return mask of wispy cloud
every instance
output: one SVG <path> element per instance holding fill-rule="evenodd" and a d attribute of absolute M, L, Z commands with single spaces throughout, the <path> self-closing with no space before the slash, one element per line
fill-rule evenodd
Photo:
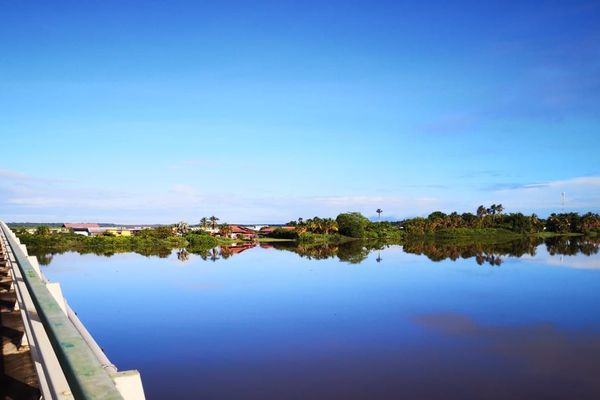
<path fill-rule="evenodd" d="M 3 178 L 13 179 L 24 180 L 28 180 L 33 179 L 28 175 L 26 174 L 21 172 L 4 169 L 0 169 L 0 177 Z"/>
<path fill-rule="evenodd" d="M 565 191 L 568 208 L 597 210 L 600 205 L 600 177 L 592 176 L 544 182 L 511 184 L 484 190 L 463 188 L 461 196 L 455 197 L 451 189 L 442 185 L 432 194 L 422 187 L 403 187 L 407 195 L 358 195 L 288 196 L 254 195 L 237 192 L 227 193 L 212 191 L 208 187 L 186 182 L 176 182 L 139 191 L 95 186 L 78 182 L 36 178 L 20 172 L 9 170 L 0 170 L 0 207 L 6 220 L 28 219 L 37 221 L 76 220 L 98 220 L 120 222 L 154 222 L 165 223 L 183 219 L 193 222 L 203 216 L 215 214 L 225 222 L 283 222 L 300 217 L 325 216 L 333 217 L 343 211 L 357 211 L 372 217 L 378 207 L 384 209 L 384 216 L 402 218 L 428 214 L 433 211 L 473 211 L 478 204 L 502 203 L 508 211 L 539 212 L 560 208 L 560 194 Z"/>
<path fill-rule="evenodd" d="M 49 185 L 22 174 L 12 172 L 0 187 L 0 203 L 10 215 L 2 217 L 36 215 L 39 221 L 50 218 L 95 220 L 101 216 L 121 221 L 125 216 L 128 222 L 167 222 L 183 218 L 195 220 L 206 214 L 215 214 L 230 222 L 281 222 L 300 217 L 321 216 L 334 216 L 343 211 L 358 211 L 372 216 L 377 208 L 384 208 L 386 215 L 424 214 L 441 205 L 441 200 L 432 197 L 410 196 L 251 196 L 238 193 L 219 193 L 209 192 L 191 184 L 179 182 L 163 188 L 156 188 L 151 192 L 140 192 L 93 187 L 71 182 Z M 23 178 L 35 184 L 22 185 Z"/>
<path fill-rule="evenodd" d="M 505 187 L 496 187 L 492 193 L 497 202 L 501 202 L 512 209 L 516 210 L 524 208 L 529 209 L 556 209 L 560 207 L 561 195 L 564 191 L 566 198 L 566 206 L 570 209 L 576 209 L 585 208 L 597 210 L 600 206 L 600 177 L 594 176 L 587 177 L 577 177 L 569 179 L 525 184 L 512 184 Z"/>

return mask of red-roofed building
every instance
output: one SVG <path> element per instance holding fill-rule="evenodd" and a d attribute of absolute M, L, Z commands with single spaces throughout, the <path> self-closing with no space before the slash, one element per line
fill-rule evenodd
<path fill-rule="evenodd" d="M 91 235 L 89 229 L 96 229 L 100 228 L 99 224 L 93 223 L 64 223 L 62 227 L 71 230 L 73 233 L 87 236 Z"/>
<path fill-rule="evenodd" d="M 77 229 L 81 230 L 89 228 L 100 228 L 99 224 L 95 223 L 64 223 L 62 227 L 72 229 Z"/>
<path fill-rule="evenodd" d="M 267 226 L 260 229 L 259 234 L 263 235 L 267 235 L 273 232 L 278 229 L 280 229 L 286 231 L 295 231 L 297 227 L 291 226 Z"/>
<path fill-rule="evenodd" d="M 229 237 L 234 239 L 238 238 L 247 239 L 252 239 L 257 237 L 257 233 L 254 231 L 248 228 L 243 227 L 236 225 L 230 225 L 229 228 L 230 228 L 230 232 L 228 236 Z"/>
<path fill-rule="evenodd" d="M 229 246 L 225 246 L 221 247 L 221 254 L 225 256 L 229 256 L 241 253 L 242 252 L 252 248 L 256 246 L 256 244 L 243 244 L 245 245 Z"/>

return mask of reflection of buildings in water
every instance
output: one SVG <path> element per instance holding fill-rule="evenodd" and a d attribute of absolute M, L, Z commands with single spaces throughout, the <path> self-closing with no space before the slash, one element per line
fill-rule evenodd
<path fill-rule="evenodd" d="M 180 261 L 185 262 L 187 262 L 189 259 L 189 255 L 188 251 L 184 248 L 182 248 L 177 251 L 177 257 Z"/>
<path fill-rule="evenodd" d="M 207 250 L 194 251 L 194 253 L 200 256 L 204 261 L 209 260 L 215 262 L 221 259 L 225 260 L 234 255 L 239 254 L 249 249 L 256 247 L 259 243 L 254 243 L 233 244 L 235 245 L 215 247 Z M 273 246 L 266 244 L 261 244 L 261 248 L 269 248 Z M 179 257 L 179 251 L 178 254 Z"/>
<path fill-rule="evenodd" d="M 221 249 L 220 254 L 225 258 L 226 258 L 233 255 L 239 254 L 251 248 L 252 248 L 256 247 L 256 243 L 249 243 L 245 244 L 228 246 L 222 246 Z"/>
<path fill-rule="evenodd" d="M 423 240 L 409 240 L 402 244 L 402 251 L 410 254 L 423 255 L 434 261 L 469 259 L 473 258 L 478 265 L 487 264 L 491 266 L 498 267 L 502 265 L 507 257 L 535 257 L 539 245 L 545 244 L 551 255 L 561 255 L 559 262 L 563 262 L 563 254 L 571 255 L 581 253 L 589 255 L 598 253 L 599 241 L 579 238 L 565 238 L 546 240 L 534 237 L 527 237 L 521 240 L 498 243 L 489 243 L 457 241 Z M 287 242 L 279 243 L 265 243 L 249 242 L 228 246 L 221 246 L 198 254 L 205 260 L 215 261 L 219 259 L 225 259 L 255 247 L 288 251 L 294 252 L 301 257 L 320 260 L 336 257 L 343 262 L 357 264 L 366 260 L 371 252 L 378 251 L 375 260 L 378 264 L 383 261 L 382 250 L 386 248 L 386 244 L 356 241 L 352 241 L 347 243 L 322 245 L 299 244 Z M 181 254 L 183 260 L 187 259 L 185 254 Z"/>

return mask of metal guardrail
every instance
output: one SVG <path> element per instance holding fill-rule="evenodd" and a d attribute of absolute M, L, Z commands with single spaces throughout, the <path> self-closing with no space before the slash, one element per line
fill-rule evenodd
<path fill-rule="evenodd" d="M 99 358 L 97 352 L 99 348 L 84 327 L 84 332 L 77 328 L 75 322 L 82 326 L 75 316 L 75 321 L 70 320 L 68 313 L 57 301 L 55 297 L 48 288 L 40 273 L 34 268 L 23 246 L 4 223 L 0 221 L 0 227 L 13 254 L 26 288 L 56 356 L 73 397 L 77 399 L 100 399 L 105 400 L 124 399 L 115 382 L 115 377 L 119 375 L 112 364 L 106 365 L 107 358 L 103 355 Z M 69 393 L 53 393 L 52 398 L 72 398 Z M 139 380 L 139 388 L 132 390 L 138 394 L 129 398 L 138 397 L 143 398 L 143 391 Z M 125 383 L 126 390 L 131 387 L 131 383 Z M 124 377 L 132 373 L 123 372 Z M 71 315 L 75 314 L 66 306 Z M 53 388 L 52 381 L 47 386 Z"/>

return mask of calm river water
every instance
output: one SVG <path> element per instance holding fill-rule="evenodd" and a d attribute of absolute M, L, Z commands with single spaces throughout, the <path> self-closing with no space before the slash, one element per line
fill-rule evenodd
<path fill-rule="evenodd" d="M 507 244 L 503 246 L 459 246 L 430 243 L 416 243 L 370 249 L 359 243 L 339 247 L 298 249 L 287 245 L 219 249 L 199 255 L 177 250 L 164 259 L 130 253 L 107 256 L 67 253 L 44 258 L 43 272 L 51 281 L 60 281 L 65 297 L 119 370 L 139 369 L 148 399 L 585 399 L 600 399 L 600 259 L 597 242 L 557 241 L 546 243 Z"/>

